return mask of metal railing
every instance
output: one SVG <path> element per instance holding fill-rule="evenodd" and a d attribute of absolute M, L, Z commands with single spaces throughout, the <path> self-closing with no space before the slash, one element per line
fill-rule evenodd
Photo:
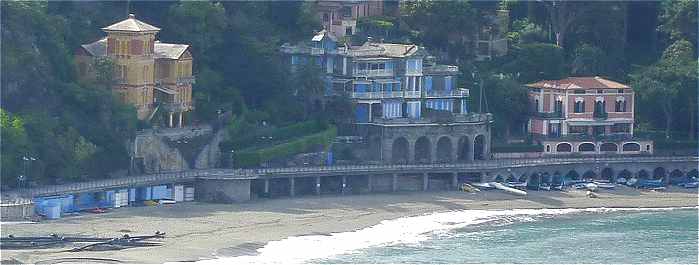
<path fill-rule="evenodd" d="M 351 97 L 357 99 L 373 99 L 394 98 L 398 98 L 403 97 L 403 91 L 381 91 L 377 92 L 353 92 L 351 93 Z"/>
<path fill-rule="evenodd" d="M 40 187 L 25 190 L 9 192 L 25 197 L 42 196 L 135 187 L 154 184 L 193 181 L 197 179 L 250 179 L 284 177 L 292 176 L 297 177 L 339 174 L 346 175 L 353 175 L 369 173 L 385 174 L 390 173 L 418 173 L 428 171 L 460 171 L 483 170 L 495 170 L 511 168 L 521 168 L 543 166 L 579 164 L 604 163 L 610 164 L 619 163 L 647 163 L 670 162 L 689 162 L 694 163 L 699 162 L 699 157 L 693 156 L 678 156 L 656 157 L 652 156 L 640 157 L 616 156 L 615 157 L 535 158 L 484 160 L 467 161 L 454 163 L 428 164 L 394 164 L 360 165 L 319 166 L 305 167 L 268 168 L 246 169 L 217 169 L 195 170 L 172 172 L 166 172 L 155 174 L 92 181 Z"/>
<path fill-rule="evenodd" d="M 468 97 L 470 94 L 468 89 L 456 89 L 454 90 L 431 90 L 426 92 L 426 97 L 429 98 L 452 97 Z"/>
<path fill-rule="evenodd" d="M 393 76 L 394 73 L 393 70 L 385 69 L 377 69 L 373 70 L 369 69 L 355 69 L 353 72 L 354 77 L 355 76 L 369 77 L 384 76 Z"/>

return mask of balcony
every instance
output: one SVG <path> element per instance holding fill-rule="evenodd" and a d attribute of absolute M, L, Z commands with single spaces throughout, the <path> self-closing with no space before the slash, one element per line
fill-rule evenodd
<path fill-rule="evenodd" d="M 534 117 L 546 119 L 563 119 L 563 113 L 561 112 L 540 112 L 536 111 L 538 112 L 533 112 L 532 114 Z"/>
<path fill-rule="evenodd" d="M 407 98 L 420 98 L 421 96 L 421 91 L 405 91 L 404 93 L 404 97 Z"/>
<path fill-rule="evenodd" d="M 310 48 L 310 51 L 311 55 L 323 55 L 325 52 L 326 51 L 322 48 Z"/>
<path fill-rule="evenodd" d="M 596 111 L 594 112 L 593 113 L 593 118 L 596 119 L 606 119 L 608 118 L 608 114 L 609 113 L 600 111 Z"/>
<path fill-rule="evenodd" d="M 188 77 L 178 77 L 177 80 L 177 85 L 189 85 L 194 84 L 196 79 L 195 78 L 194 76 L 190 76 Z"/>
<path fill-rule="evenodd" d="M 352 92 L 350 96 L 354 99 L 375 99 L 394 98 L 398 98 L 403 97 L 403 91 L 381 91 L 377 92 Z"/>
<path fill-rule="evenodd" d="M 392 70 L 384 69 L 379 69 L 373 70 L 367 69 L 361 70 L 363 69 L 355 69 L 353 73 L 354 77 L 389 77 L 394 75 L 394 73 Z"/>
<path fill-rule="evenodd" d="M 426 92 L 426 98 L 458 98 L 469 97 L 470 94 L 468 89 L 457 89 L 455 90 L 447 90 L 449 91 L 441 90 L 433 90 Z"/>

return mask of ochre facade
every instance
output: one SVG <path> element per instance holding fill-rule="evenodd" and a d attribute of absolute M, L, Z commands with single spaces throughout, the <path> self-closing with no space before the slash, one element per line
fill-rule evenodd
<path fill-rule="evenodd" d="M 112 89 L 123 102 L 130 104 L 136 108 L 139 119 L 151 121 L 158 112 L 165 114 L 166 124 L 170 127 L 183 127 L 185 114 L 193 109 L 192 94 L 192 85 L 195 79 L 192 73 L 193 60 L 188 45 L 162 43 L 156 40 L 156 34 L 160 29 L 136 19 L 133 14 L 126 19 L 102 29 L 108 36 L 93 43 L 82 45 L 76 56 L 76 60 L 81 76 L 85 77 L 94 74 L 94 63 L 97 58 L 108 58 L 113 64 L 114 68 Z"/>

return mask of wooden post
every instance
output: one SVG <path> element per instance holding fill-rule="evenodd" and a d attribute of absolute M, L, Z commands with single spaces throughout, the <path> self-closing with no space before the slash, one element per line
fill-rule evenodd
<path fill-rule="evenodd" d="M 316 178 L 315 185 L 315 189 L 316 195 L 320 195 L 321 193 L 321 177 L 319 176 L 317 177 Z"/>
<path fill-rule="evenodd" d="M 423 185 L 422 189 L 423 191 L 427 191 L 428 189 L 429 181 L 429 177 L 428 173 L 423 173 Z"/>
<path fill-rule="evenodd" d="M 342 176 L 341 190 L 341 194 L 344 195 L 347 187 L 347 181 L 346 176 Z"/>
<path fill-rule="evenodd" d="M 453 172 L 452 175 L 452 187 L 456 190 L 458 190 L 459 186 L 458 185 L 458 174 L 457 172 Z"/>
<path fill-rule="evenodd" d="M 290 190 L 289 192 L 291 197 L 294 197 L 295 195 L 295 179 L 292 177 L 289 178 L 290 186 Z"/>
<path fill-rule="evenodd" d="M 392 191 L 395 192 L 398 190 L 398 174 L 394 173 L 392 176 Z"/>

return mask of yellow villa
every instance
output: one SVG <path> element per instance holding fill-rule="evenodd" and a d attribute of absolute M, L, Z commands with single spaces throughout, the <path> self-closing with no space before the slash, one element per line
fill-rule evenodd
<path fill-rule="evenodd" d="M 156 40 L 156 35 L 161 29 L 136 19 L 131 13 L 127 19 L 103 28 L 107 36 L 94 42 L 82 45 L 76 55 L 76 60 L 81 77 L 92 73 L 94 63 L 96 58 L 109 58 L 114 64 L 114 83 L 112 89 L 123 102 L 133 105 L 137 109 L 138 119 L 150 121 L 159 112 L 166 113 L 166 122 L 169 127 L 182 127 L 185 122 L 185 114 L 193 110 L 192 93 L 192 85 L 195 80 L 192 74 L 192 65 L 193 59 L 189 50 L 189 45 L 162 43 Z"/>

